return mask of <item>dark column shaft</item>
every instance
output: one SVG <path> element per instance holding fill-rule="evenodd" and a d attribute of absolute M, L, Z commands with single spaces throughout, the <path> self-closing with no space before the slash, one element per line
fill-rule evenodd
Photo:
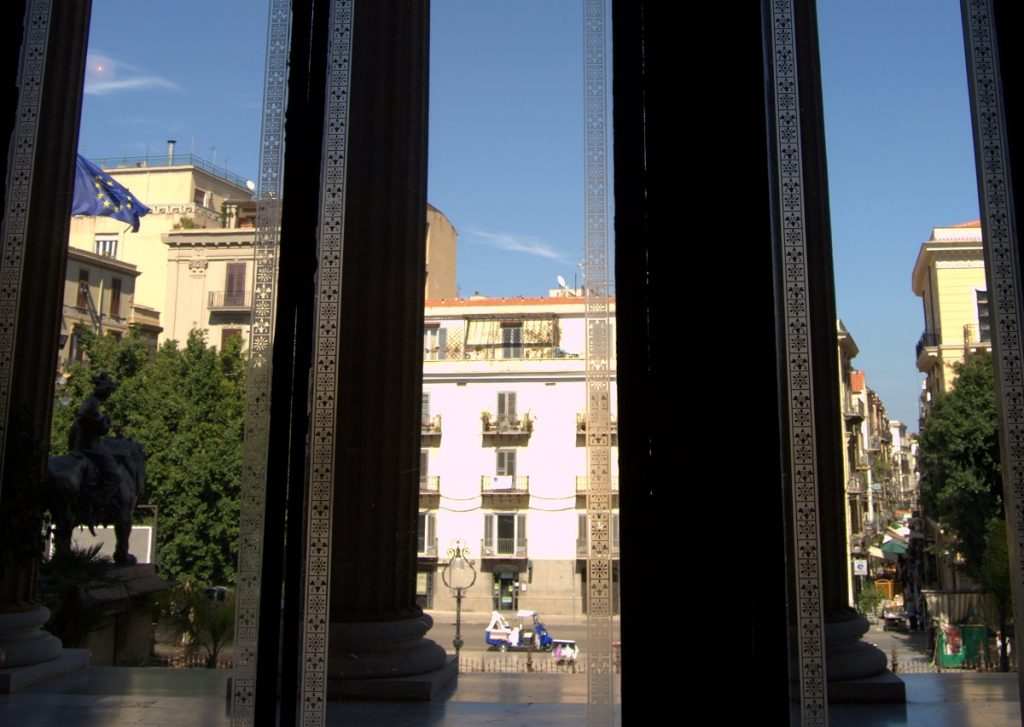
<path fill-rule="evenodd" d="M 428 49 L 428 5 L 421 0 L 376 0 L 355 4 L 342 296 L 335 492 L 334 498 L 330 613 L 332 623 L 394 620 L 419 616 L 422 610 L 415 604 L 415 542 L 417 522 L 420 402 L 425 241 Z"/>

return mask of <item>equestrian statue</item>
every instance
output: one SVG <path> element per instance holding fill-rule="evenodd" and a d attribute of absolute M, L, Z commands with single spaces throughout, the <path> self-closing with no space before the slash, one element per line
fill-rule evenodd
<path fill-rule="evenodd" d="M 55 548 L 58 553 L 70 551 L 72 531 L 79 525 L 87 525 L 94 536 L 96 525 L 113 525 L 116 537 L 114 563 L 120 565 L 135 564 L 136 558 L 128 553 L 133 510 L 144 493 L 145 473 L 145 457 L 138 443 L 128 439 L 106 437 L 111 425 L 110 418 L 101 411 L 102 405 L 117 388 L 117 384 L 104 372 L 93 378 L 94 391 L 78 409 L 69 433 L 68 454 L 49 457 L 47 503 L 53 523 Z"/>

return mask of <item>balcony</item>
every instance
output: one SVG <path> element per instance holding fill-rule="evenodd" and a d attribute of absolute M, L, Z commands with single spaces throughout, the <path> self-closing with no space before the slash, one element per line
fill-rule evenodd
<path fill-rule="evenodd" d="M 588 476 L 576 476 L 576 483 L 575 490 L 576 492 L 577 508 L 584 509 L 586 506 L 586 499 L 588 491 L 589 480 Z M 611 498 L 610 507 L 615 508 L 619 506 L 619 478 L 616 474 L 611 477 L 610 488 Z"/>
<path fill-rule="evenodd" d="M 854 476 L 856 477 L 850 477 L 847 484 L 847 493 L 852 495 L 857 494 L 862 494 L 866 492 L 866 487 L 863 478 Z"/>
<path fill-rule="evenodd" d="M 424 417 L 421 421 L 421 443 L 427 446 L 437 446 L 440 440 L 442 429 L 442 419 L 440 414 L 430 417 Z"/>
<path fill-rule="evenodd" d="M 419 494 L 420 508 L 435 509 L 439 506 L 440 494 L 440 477 L 436 475 L 432 476 L 426 475 L 421 475 L 419 479 Z"/>
<path fill-rule="evenodd" d="M 529 505 L 529 476 L 493 475 L 483 475 L 481 479 L 481 494 L 488 506 L 525 507 Z"/>
<path fill-rule="evenodd" d="M 863 421 L 865 417 L 864 406 L 864 402 L 859 399 L 854 400 L 851 395 L 844 400 L 844 417 L 847 423 L 851 427 L 855 427 Z"/>
<path fill-rule="evenodd" d="M 527 557 L 527 544 L 525 538 L 518 542 L 515 538 L 503 538 L 499 537 L 490 542 L 482 539 L 480 552 L 483 558 L 524 559 Z"/>
<path fill-rule="evenodd" d="M 941 333 L 936 331 L 931 331 L 925 330 L 917 342 L 915 350 L 916 354 L 916 358 L 920 367 L 922 358 L 922 354 L 926 353 L 925 349 L 929 347 L 938 347 L 941 342 Z M 929 357 L 933 357 L 935 354 L 929 354 Z"/>
<path fill-rule="evenodd" d="M 578 412 L 576 416 L 576 446 L 586 446 L 586 436 L 587 420 L 585 412 Z M 618 446 L 617 418 L 610 418 L 609 422 L 609 426 L 611 441 L 611 446 Z"/>
<path fill-rule="evenodd" d="M 421 539 L 423 538 L 417 540 L 417 554 L 418 558 L 427 559 L 437 559 L 438 555 L 438 541 L 436 537 L 431 540 Z"/>
<path fill-rule="evenodd" d="M 988 328 L 982 329 L 977 324 L 966 324 L 963 328 L 964 354 L 966 356 L 981 351 L 990 351 L 992 347 L 991 340 L 991 333 Z"/>
<path fill-rule="evenodd" d="M 485 441 L 490 440 L 528 440 L 533 430 L 534 419 L 528 412 L 519 418 L 509 417 L 496 417 L 486 411 L 481 413 L 482 433 Z"/>
<path fill-rule="evenodd" d="M 589 547 L 587 538 L 577 538 L 576 554 L 578 559 L 586 559 L 589 555 Z M 612 558 L 618 558 L 620 554 L 619 543 L 613 541 L 610 548 Z"/>
<path fill-rule="evenodd" d="M 248 312 L 251 308 L 251 295 L 250 291 L 212 291 L 208 293 L 208 308 L 211 311 L 226 312 Z"/>

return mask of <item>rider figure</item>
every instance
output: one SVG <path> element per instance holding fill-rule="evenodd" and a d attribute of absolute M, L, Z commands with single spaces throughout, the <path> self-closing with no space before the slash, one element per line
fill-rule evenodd
<path fill-rule="evenodd" d="M 114 458 L 104 445 L 103 438 L 109 431 L 111 424 L 109 417 L 102 413 L 101 406 L 118 387 L 108 374 L 102 373 L 93 377 L 94 391 L 83 403 L 79 409 L 69 433 L 69 449 L 73 452 L 80 452 L 92 462 L 96 469 L 96 477 L 83 483 L 80 501 L 89 505 L 90 526 L 96 525 L 97 515 L 116 495 L 120 482 L 120 476 Z"/>

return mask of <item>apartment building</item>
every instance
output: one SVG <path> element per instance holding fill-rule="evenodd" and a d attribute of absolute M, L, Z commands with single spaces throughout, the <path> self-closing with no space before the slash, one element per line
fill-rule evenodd
<path fill-rule="evenodd" d="M 926 417 L 930 403 L 939 393 L 951 390 L 955 375 L 952 367 L 972 351 L 991 350 L 991 320 L 982 249 L 982 232 L 979 220 L 956 225 L 934 228 L 929 239 L 921 245 L 912 275 L 912 290 L 923 301 L 924 330 L 916 346 L 917 369 L 927 376 L 922 390 L 921 421 Z"/>
<path fill-rule="evenodd" d="M 454 601 L 440 579 L 450 544 L 457 538 L 467 543 L 478 576 L 475 586 L 467 592 L 464 608 L 477 611 L 528 609 L 569 616 L 585 613 L 585 562 L 587 548 L 585 415 L 585 304 L 578 291 L 552 291 L 550 297 L 427 301 L 425 323 L 417 593 L 422 606 L 453 610 Z M 613 410 L 612 555 L 618 556 L 618 484 L 616 415 Z M 617 587 L 617 559 L 613 577 Z"/>

